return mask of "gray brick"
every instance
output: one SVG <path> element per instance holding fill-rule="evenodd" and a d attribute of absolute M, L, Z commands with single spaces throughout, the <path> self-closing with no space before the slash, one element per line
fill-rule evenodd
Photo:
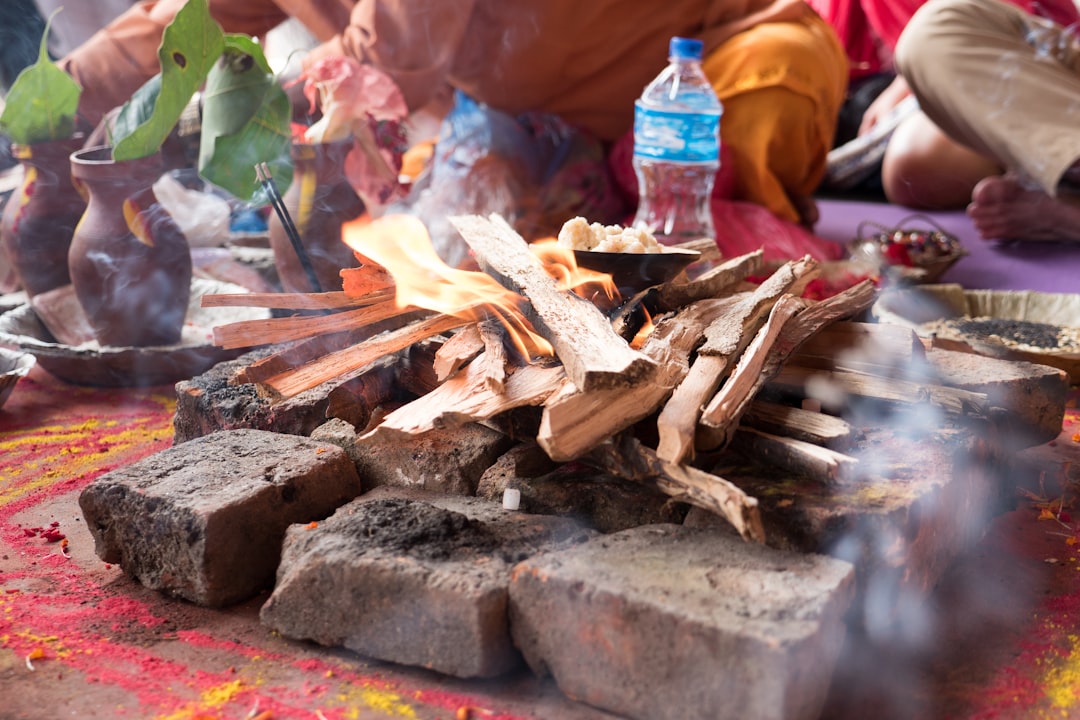
<path fill-rule="evenodd" d="M 853 570 L 850 564 L 823 556 L 799 555 L 752 544 L 725 535 L 670 525 L 652 525 L 600 537 L 573 548 L 529 558 L 515 568 L 510 591 L 511 634 L 530 666 L 540 674 L 550 673 L 566 696 L 638 720 L 793 720 L 817 718 L 823 705 L 844 634 L 843 616 L 853 596 Z"/>
<path fill-rule="evenodd" d="M 508 512 L 488 501 L 387 488 L 381 488 L 343 507 L 316 528 L 295 526 L 288 531 L 275 590 L 260 612 L 263 623 L 289 638 L 311 640 L 322 645 L 345 647 L 366 656 L 400 664 L 423 667 L 458 677 L 494 677 L 521 666 L 521 658 L 511 644 L 507 616 L 508 587 L 512 565 L 529 555 L 590 536 L 569 520 Z"/>
<path fill-rule="evenodd" d="M 79 502 L 99 556 L 105 561 L 119 564 L 127 574 L 148 587 L 206 606 L 223 606 L 247 599 L 272 586 L 285 531 L 291 524 L 321 519 L 362 492 L 353 464 L 339 447 L 305 438 L 256 430 L 233 430 L 214 433 L 178 445 L 100 477 L 82 491 Z"/>

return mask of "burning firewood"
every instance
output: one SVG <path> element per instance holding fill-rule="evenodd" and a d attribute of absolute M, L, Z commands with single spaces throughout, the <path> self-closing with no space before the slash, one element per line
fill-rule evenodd
<path fill-rule="evenodd" d="M 793 298 L 776 305 L 770 318 L 741 359 L 728 381 L 706 406 L 702 414 L 695 439 L 697 449 L 711 450 L 728 444 L 743 413 L 755 395 L 769 379 L 779 373 L 785 361 L 809 337 L 831 322 L 854 315 L 870 306 L 876 295 L 873 285 L 867 280 L 843 292 L 807 307 L 803 301 Z"/>
<path fill-rule="evenodd" d="M 689 372 L 661 413 L 658 422 L 660 439 L 657 451 L 659 456 L 670 462 L 681 462 L 692 455 L 694 435 L 702 407 L 713 395 L 724 380 L 737 357 L 745 348 L 779 298 L 792 291 L 799 292 L 817 272 L 817 262 L 808 257 L 801 260 L 787 263 L 775 272 L 731 312 L 719 318 L 705 330 L 704 341 Z"/>
<path fill-rule="evenodd" d="M 528 298 L 527 316 L 539 332 L 551 342 L 571 381 L 582 390 L 619 386 L 652 377 L 656 371 L 656 364 L 632 348 L 613 331 L 607 318 L 591 303 L 558 286 L 529 248 L 525 240 L 501 217 L 494 215 L 489 218 L 474 216 L 459 216 L 450 219 L 472 250 L 480 267 L 506 287 Z"/>
<path fill-rule="evenodd" d="M 657 456 L 655 452 L 625 433 L 612 441 L 598 446 L 587 456 L 590 462 L 619 477 L 648 485 L 672 497 L 707 510 L 727 519 L 744 539 L 764 543 L 766 538 L 758 506 L 758 501 L 725 479 L 692 467 L 667 462 Z"/>

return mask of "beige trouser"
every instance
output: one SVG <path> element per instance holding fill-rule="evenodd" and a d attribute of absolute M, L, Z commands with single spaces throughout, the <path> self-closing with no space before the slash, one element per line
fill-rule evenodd
<path fill-rule="evenodd" d="M 1054 196 L 1063 172 L 1080 157 L 1080 43 L 1062 27 L 995 0 L 932 0 L 919 9 L 904 30 L 896 49 L 896 66 L 912 87 L 924 112 L 953 139 L 1032 179 L 1049 194 Z"/>

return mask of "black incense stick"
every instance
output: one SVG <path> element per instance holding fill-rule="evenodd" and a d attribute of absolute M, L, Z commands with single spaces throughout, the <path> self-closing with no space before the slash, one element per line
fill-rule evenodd
<path fill-rule="evenodd" d="M 268 195 L 273 206 L 314 292 L 322 292 L 322 289 L 298 231 L 285 205 L 282 197 L 274 181 L 268 164 L 264 162 L 255 165 L 255 169 L 257 178 Z"/>

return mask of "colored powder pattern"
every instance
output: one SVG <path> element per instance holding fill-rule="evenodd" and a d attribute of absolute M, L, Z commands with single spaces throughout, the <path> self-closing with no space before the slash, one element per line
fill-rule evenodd
<path fill-rule="evenodd" d="M 119 689 L 132 699 L 115 710 L 117 717 L 154 717 L 160 720 L 220 720 L 264 714 L 277 720 L 309 719 L 320 715 L 328 720 L 383 717 L 412 719 L 451 716 L 457 707 L 484 705 L 469 696 L 419 687 L 356 671 L 344 660 L 315 658 L 288 645 L 269 632 L 249 643 L 190 630 L 170 631 L 170 612 L 177 605 L 163 596 L 131 596 L 119 568 L 98 566 L 90 573 L 75 563 L 60 542 L 49 542 L 48 537 L 64 537 L 65 527 L 27 528 L 17 523 L 18 514 L 80 490 L 100 475 L 171 446 L 174 388 L 94 389 L 63 385 L 36 367 L 19 385 L 0 413 L 0 554 L 27 560 L 18 569 L 0 573 L 0 664 L 28 662 L 28 669 L 65 668 L 90 684 Z M 175 658 L 175 643 L 199 649 L 197 668 Z M 493 710 L 484 716 L 493 720 L 519 720 L 514 716 Z"/>

